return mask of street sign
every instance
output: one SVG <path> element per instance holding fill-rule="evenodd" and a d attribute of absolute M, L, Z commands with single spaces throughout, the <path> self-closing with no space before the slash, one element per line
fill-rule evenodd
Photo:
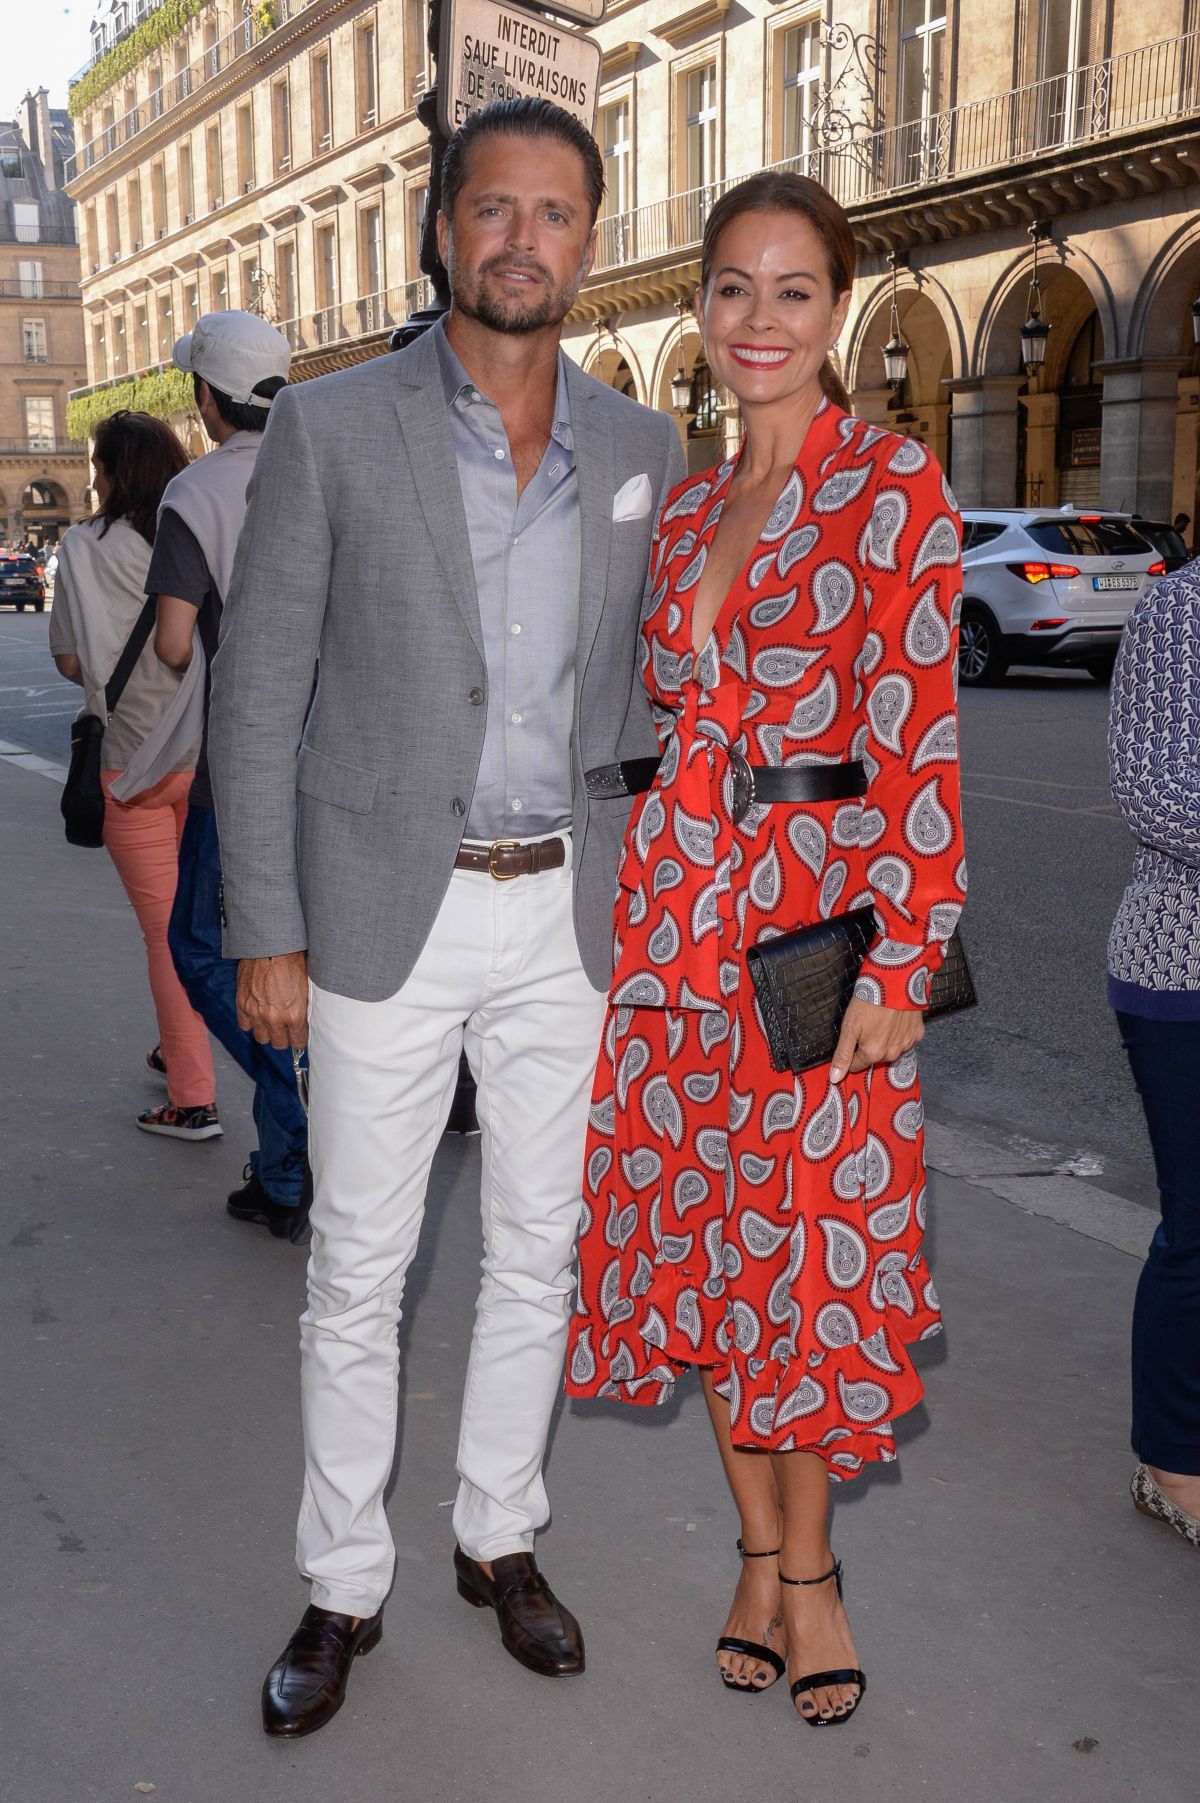
<path fill-rule="evenodd" d="M 544 98 L 575 114 L 589 130 L 593 130 L 601 60 L 600 46 L 586 35 L 546 17 L 491 0 L 445 0 L 437 81 L 442 129 L 450 136 L 473 113 L 500 99 L 520 97 Z M 594 0 L 601 13 L 603 0 Z"/>

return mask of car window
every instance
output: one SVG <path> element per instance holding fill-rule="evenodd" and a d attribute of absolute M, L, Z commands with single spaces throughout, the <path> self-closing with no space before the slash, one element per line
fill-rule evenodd
<path fill-rule="evenodd" d="M 977 550 L 1001 536 L 1008 529 L 1003 522 L 979 521 L 964 521 L 962 530 L 963 536 L 962 548 L 964 553 Z"/>
<path fill-rule="evenodd" d="M 7 574 L 36 574 L 36 565 L 30 557 L 22 557 L 7 560 L 3 566 Z"/>
<path fill-rule="evenodd" d="M 1187 548 L 1181 536 L 1174 528 L 1162 523 L 1150 523 L 1139 520 L 1135 522 L 1137 532 L 1164 558 L 1188 560 Z"/>
<path fill-rule="evenodd" d="M 1028 529 L 1030 537 L 1043 549 L 1054 554 L 1065 554 L 1086 557 L 1102 557 L 1146 554 L 1151 549 L 1138 532 L 1125 522 L 1113 519 L 1088 520 L 1066 518 L 1059 520 L 1044 520 L 1031 524 Z"/>

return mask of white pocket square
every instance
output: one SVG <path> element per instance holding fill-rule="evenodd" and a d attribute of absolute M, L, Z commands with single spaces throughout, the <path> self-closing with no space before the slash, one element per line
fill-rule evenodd
<path fill-rule="evenodd" d="M 612 517 L 614 523 L 626 522 L 646 517 L 651 511 L 653 503 L 653 492 L 649 477 L 645 472 L 629 479 L 620 489 L 614 497 Z"/>

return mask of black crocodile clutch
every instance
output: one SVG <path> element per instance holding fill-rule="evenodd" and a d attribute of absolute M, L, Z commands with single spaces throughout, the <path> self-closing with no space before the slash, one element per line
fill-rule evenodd
<path fill-rule="evenodd" d="M 831 1062 L 860 969 L 878 934 L 873 909 L 868 906 L 761 943 L 749 951 L 747 959 L 774 1068 L 799 1073 Z M 944 963 L 932 980 L 926 1020 L 972 1007 L 978 1000 L 957 929 L 947 944 Z"/>

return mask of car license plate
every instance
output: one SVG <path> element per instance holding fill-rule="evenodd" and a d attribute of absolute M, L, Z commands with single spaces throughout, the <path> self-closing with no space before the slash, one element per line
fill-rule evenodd
<path fill-rule="evenodd" d="M 1134 590 L 1140 588 L 1140 578 L 1136 575 L 1101 575 L 1093 577 L 1093 587 L 1095 591 Z"/>
<path fill-rule="evenodd" d="M 4 586 L 10 588 L 24 587 L 26 584 L 25 579 L 21 577 L 10 577 L 4 577 Z"/>

